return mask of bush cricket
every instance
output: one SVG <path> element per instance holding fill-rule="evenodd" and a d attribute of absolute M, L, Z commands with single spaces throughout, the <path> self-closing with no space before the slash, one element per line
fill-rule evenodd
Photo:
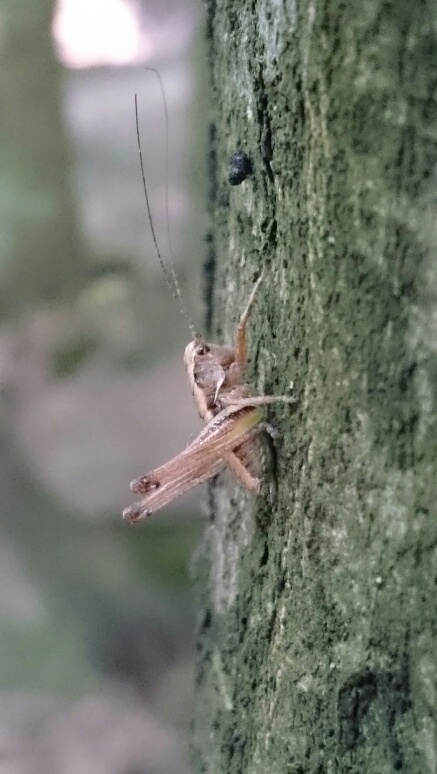
<path fill-rule="evenodd" d="M 255 396 L 245 380 L 247 360 L 247 324 L 250 312 L 262 279 L 262 274 L 255 284 L 236 328 L 232 348 L 209 343 L 197 332 L 183 301 L 174 266 L 170 242 L 169 271 L 164 264 L 158 244 L 151 216 L 140 141 L 137 99 L 135 96 L 136 127 L 143 186 L 149 222 L 156 254 L 168 286 L 188 322 L 193 339 L 185 348 L 184 361 L 194 401 L 205 426 L 195 440 L 182 452 L 150 473 L 131 482 L 130 487 L 133 493 L 141 495 L 141 499 L 123 511 L 123 518 L 133 524 L 165 506 L 195 486 L 215 476 L 227 467 L 247 490 L 258 494 L 262 485 L 264 462 L 262 436 L 267 428 L 262 416 L 262 406 L 278 402 L 293 403 L 295 399 L 285 396 Z M 165 98 L 159 73 L 147 67 L 158 76 L 167 116 Z M 168 203 L 166 198 L 167 217 Z"/>

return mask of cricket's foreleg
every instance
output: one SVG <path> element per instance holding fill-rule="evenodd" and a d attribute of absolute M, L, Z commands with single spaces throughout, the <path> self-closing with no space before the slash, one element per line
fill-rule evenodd
<path fill-rule="evenodd" d="M 251 308 L 254 302 L 258 289 L 263 278 L 263 274 L 262 272 L 254 286 L 247 303 L 246 307 L 241 316 L 236 329 L 234 345 L 235 353 L 235 362 L 237 366 L 244 370 L 247 360 L 247 334 L 246 336 L 247 323 Z"/>

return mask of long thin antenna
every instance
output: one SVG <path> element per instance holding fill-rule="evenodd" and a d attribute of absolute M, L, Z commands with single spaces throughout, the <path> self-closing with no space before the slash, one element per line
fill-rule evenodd
<path fill-rule="evenodd" d="M 175 269 L 171 235 L 169 207 L 169 117 L 166 97 L 161 77 L 159 71 L 155 68 L 146 65 L 145 71 L 153 73 L 157 77 L 158 81 L 164 108 L 165 124 L 165 200 L 166 220 L 167 236 L 170 259 L 170 267 L 173 280 L 174 286 L 178 286 L 178 281 Z"/>
<path fill-rule="evenodd" d="M 141 143 L 139 124 L 138 97 L 135 93 L 135 111 L 137 140 L 140 162 L 141 173 L 148 217 L 151 232 L 157 257 L 165 278 L 168 288 L 177 302 L 189 325 L 193 338 L 198 338 L 199 334 L 185 305 L 182 297 L 174 266 L 171 244 L 169 221 L 168 192 L 168 115 L 164 92 L 163 91 L 161 79 L 157 71 L 152 68 L 145 68 L 155 73 L 158 77 L 164 101 L 166 122 L 166 205 L 167 233 L 169 242 L 170 258 L 170 273 L 164 264 L 159 247 L 152 218 L 145 173 Z"/>

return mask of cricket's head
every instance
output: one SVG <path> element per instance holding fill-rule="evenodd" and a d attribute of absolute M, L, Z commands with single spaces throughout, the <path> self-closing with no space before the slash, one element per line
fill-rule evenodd
<path fill-rule="evenodd" d="M 184 357 L 184 363 L 189 375 L 192 373 L 202 372 L 204 379 L 207 372 L 210 371 L 212 380 L 216 385 L 217 379 L 217 368 L 222 372 L 226 372 L 229 367 L 234 361 L 235 357 L 234 350 L 230 348 L 214 344 L 208 342 L 200 336 L 196 336 L 185 348 Z"/>
<path fill-rule="evenodd" d="M 206 342 L 201 336 L 197 336 L 185 347 L 184 357 L 184 361 L 193 395 L 198 387 L 198 378 L 199 366 L 202 368 L 208 368 L 208 364 L 212 364 L 214 357 L 211 350 L 211 345 Z"/>
<path fill-rule="evenodd" d="M 193 395 L 200 414 L 203 419 L 210 418 L 208 412 L 214 408 L 220 390 L 225 383 L 228 371 L 235 358 L 234 351 L 229 348 L 206 342 L 202 337 L 197 336 L 187 345 L 184 355 L 184 361 Z"/>
<path fill-rule="evenodd" d="M 200 336 L 197 336 L 186 346 L 184 354 L 184 363 L 188 371 L 192 366 L 200 358 L 211 357 L 211 345 L 209 344 Z"/>

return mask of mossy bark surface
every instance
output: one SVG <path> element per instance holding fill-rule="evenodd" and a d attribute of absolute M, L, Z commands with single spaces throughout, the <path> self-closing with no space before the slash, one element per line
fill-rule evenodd
<path fill-rule="evenodd" d="M 227 475 L 210 489 L 211 518 L 195 566 L 201 598 L 197 664 L 197 703 L 194 725 L 195 771 L 211 774 L 327 774 L 333 772 L 434 774 L 437 770 L 436 696 L 437 450 L 437 276 L 436 161 L 437 5 L 429 3 L 340 2 L 212 2 L 207 7 L 213 94 L 211 207 L 218 264 L 214 334 L 228 340 L 255 278 L 262 268 L 266 274 L 251 320 L 251 379 L 258 392 L 285 394 L 293 383 L 296 408 L 280 407 L 272 414 L 278 430 L 276 475 L 254 504 Z M 239 148 L 247 152 L 255 173 L 239 186 L 231 187 L 227 179 L 229 157 Z"/>

